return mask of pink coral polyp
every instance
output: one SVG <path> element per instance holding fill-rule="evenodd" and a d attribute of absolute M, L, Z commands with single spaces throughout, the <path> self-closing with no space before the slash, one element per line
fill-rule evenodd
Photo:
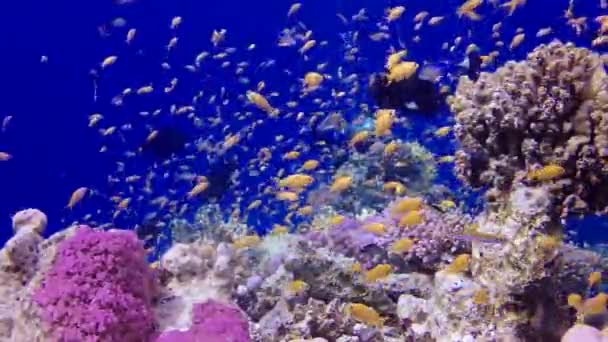
<path fill-rule="evenodd" d="M 238 308 L 215 301 L 211 300 L 204 303 L 197 304 L 193 307 L 192 314 L 192 325 L 190 329 L 184 332 L 178 331 L 170 331 L 162 334 L 155 342 L 195 342 L 199 341 L 210 342 L 250 342 L 247 320 Z"/>
<path fill-rule="evenodd" d="M 147 264 L 143 245 L 132 231 L 119 231 L 107 232 L 94 230 L 85 226 L 80 226 L 73 235 L 59 245 L 57 255 L 51 267 L 33 297 L 35 302 L 40 306 L 42 319 L 48 324 L 54 339 L 58 341 L 113 341 L 130 342 L 147 341 L 154 332 L 155 326 L 151 303 L 151 298 L 155 287 L 155 278 Z"/>

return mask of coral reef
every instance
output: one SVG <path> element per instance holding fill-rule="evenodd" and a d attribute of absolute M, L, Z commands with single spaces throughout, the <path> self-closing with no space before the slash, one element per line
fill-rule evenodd
<path fill-rule="evenodd" d="M 575 342 L 579 341 L 592 342 L 603 342 L 608 341 L 608 336 L 604 333 L 598 329 L 585 325 L 575 325 L 567 331 L 567 332 L 562 338 L 562 342 Z"/>
<path fill-rule="evenodd" d="M 238 308 L 232 307 L 210 299 L 209 301 L 195 305 L 192 314 L 192 325 L 188 331 L 169 331 L 162 334 L 155 342 L 193 341 L 224 342 L 228 341 L 233 342 L 249 342 L 250 340 L 247 320 L 243 315 Z"/>
<path fill-rule="evenodd" d="M 224 222 L 207 236 L 203 233 L 196 240 L 173 244 L 156 264 L 146 266 L 142 245 L 133 232 L 112 230 L 106 232 L 80 226 L 70 228 L 45 240 L 40 237 L 43 227 L 32 223 L 44 220 L 16 220 L 24 223 L 1 254 L 2 304 L 2 338 L 32 341 L 76 339 L 86 341 L 254 341 L 259 342 L 320 341 L 363 341 L 376 342 L 436 341 L 557 340 L 576 320 L 575 314 L 565 303 L 566 292 L 575 292 L 585 288 L 589 271 L 608 272 L 607 263 L 595 253 L 553 240 L 553 221 L 548 214 L 553 203 L 546 196 L 551 187 L 520 187 L 513 191 L 506 202 L 483 213 L 474 220 L 454 209 L 442 212 L 416 198 L 398 198 L 380 213 L 367 209 L 363 215 L 332 225 L 333 210 L 320 211 L 309 231 L 301 233 L 275 233 L 262 237 L 234 234 L 234 222 Z M 425 221 L 406 227 L 399 226 L 402 217 L 413 211 L 422 212 Z M 364 225 L 386 224 L 386 233 L 362 238 Z M 411 239 L 414 244 L 398 253 L 391 247 L 396 239 Z M 27 273 L 8 267 L 17 262 L 30 269 Z M 476 227 L 472 236 L 463 233 L 464 225 Z M 499 234 L 502 239 L 488 239 Z"/>
<path fill-rule="evenodd" d="M 389 258 L 388 253 L 391 245 L 400 239 L 409 238 L 416 241 L 410 250 L 403 257 L 404 261 L 415 264 L 420 268 L 433 270 L 444 260 L 444 256 L 464 252 L 470 250 L 470 244 L 465 240 L 459 238 L 465 227 L 472 223 L 472 219 L 455 208 L 442 213 L 431 205 L 424 205 L 423 216 L 423 222 L 406 228 L 399 227 L 399 217 L 394 216 L 391 211 L 403 198 L 398 198 L 392 202 L 388 204 L 388 208 L 378 214 L 371 212 L 358 218 L 345 217 L 342 222 L 333 226 L 325 222 L 325 229 L 318 229 L 309 233 L 308 237 L 312 240 L 327 245 L 343 254 L 353 257 L 366 264 L 378 263 Z M 370 224 L 381 224 L 386 232 L 382 234 L 376 234 L 365 229 Z"/>
<path fill-rule="evenodd" d="M 19 326 L 22 318 L 28 316 L 23 312 L 28 305 L 28 286 L 32 281 L 38 268 L 39 257 L 43 252 L 39 246 L 44 240 L 41 235 L 46 228 L 47 220 L 45 214 L 35 209 L 27 209 L 17 213 L 13 217 L 13 229 L 16 233 L 6 244 L 0 254 L 0 339 L 14 339 L 23 336 Z M 35 325 L 34 319 L 30 324 Z"/>
<path fill-rule="evenodd" d="M 388 182 L 397 182 L 403 185 L 409 194 L 426 194 L 431 192 L 437 187 L 432 184 L 437 174 L 435 160 L 433 154 L 417 142 L 393 142 L 397 148 L 390 154 L 383 153 L 387 145 L 377 141 L 364 153 L 353 153 L 348 160 L 340 166 L 336 172 L 337 175 L 350 175 L 353 179 L 353 186 L 347 191 L 338 195 L 328 192 L 328 187 L 322 186 L 310 193 L 308 201 L 318 206 L 323 205 L 330 205 L 340 211 L 358 214 L 365 209 L 372 209 L 381 211 L 392 196 L 383 189 L 383 183 Z"/>
<path fill-rule="evenodd" d="M 474 82 L 464 77 L 459 82 L 455 95 L 449 98 L 451 109 L 456 115 L 455 134 L 461 144 L 461 149 L 457 151 L 456 171 L 461 179 L 473 186 L 488 186 L 501 191 L 508 191 L 517 182 L 537 183 L 536 177 L 529 177 L 529 173 L 549 165 L 559 165 L 560 171 L 540 178 L 560 179 L 553 184 L 557 200 L 562 203 L 565 211 L 585 212 L 589 210 L 604 211 L 608 203 L 608 198 L 602 189 L 608 186 L 608 171 L 603 160 L 608 154 L 608 82 L 600 56 L 587 49 L 556 41 L 546 45 L 540 45 L 522 62 L 509 62 L 492 73 L 482 73 L 478 80 Z"/>
<path fill-rule="evenodd" d="M 472 239 L 472 251 L 469 272 L 453 273 L 446 269 L 436 272 L 431 293 L 402 295 L 399 300 L 398 311 L 399 317 L 408 321 L 411 327 L 412 336 L 417 339 L 429 335 L 435 340 L 444 341 L 485 340 L 505 339 L 510 340 L 557 340 L 574 320 L 572 312 L 564 305 L 566 301 L 564 293 L 585 287 L 587 276 L 591 270 L 606 269 L 605 262 L 597 254 L 582 250 L 570 245 L 563 245 L 555 235 L 559 228 L 549 215 L 552 203 L 548 198 L 549 187 L 520 187 L 511 193 L 508 201 L 497 210 L 487 210 L 474 220 L 478 239 Z M 488 240 L 490 236 L 498 237 L 502 239 Z"/>
<path fill-rule="evenodd" d="M 57 340 L 102 341 L 146 341 L 154 331 L 154 320 L 151 303 L 155 288 L 155 280 L 146 261 L 143 246 L 132 231 L 114 231 L 110 232 L 96 231 L 84 225 L 76 229 L 74 235 L 61 242 L 52 265 L 44 277 L 39 287 L 33 295 L 33 300 L 41 309 L 41 317 L 48 327 L 53 338 Z"/>

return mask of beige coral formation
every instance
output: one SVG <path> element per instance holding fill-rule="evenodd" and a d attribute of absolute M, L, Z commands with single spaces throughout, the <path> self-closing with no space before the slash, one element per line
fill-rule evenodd
<path fill-rule="evenodd" d="M 494 244 L 474 241 L 472 245 L 472 274 L 481 285 L 487 288 L 492 288 L 495 293 L 505 295 L 523 292 L 523 288 L 532 282 L 548 276 L 545 264 L 556 256 L 560 244 L 545 246 L 546 242 L 556 240 L 550 234 L 559 229 L 547 214 L 551 209 L 547 188 L 538 188 L 520 187 L 512 192 L 508 201 L 502 209 L 496 212 L 488 211 L 478 217 L 477 221 L 479 233 L 496 235 L 504 238 L 505 242 Z"/>
<path fill-rule="evenodd" d="M 546 263 L 558 255 L 557 245 L 552 250 L 547 249 L 537 237 L 546 236 L 551 229 L 550 225 L 551 221 L 547 215 L 551 204 L 547 199 L 546 189 L 522 187 L 514 191 L 503 207 L 496 211 L 488 210 L 476 219 L 477 232 L 503 238 L 502 242 L 473 241 L 470 269 L 470 273 L 460 273 L 456 274 L 443 270 L 436 273 L 433 278 L 433 289 L 428 296 L 403 295 L 399 300 L 399 317 L 411 320 L 414 337 L 419 338 L 428 333 L 437 341 L 490 340 L 497 334 L 504 337 L 518 338 L 518 330 L 529 323 L 530 317 L 526 313 L 515 310 L 514 297 L 523 295 L 530 284 L 552 275 L 552 269 L 544 267 Z M 474 297 L 483 291 L 487 294 L 487 299 L 475 301 Z"/>
<path fill-rule="evenodd" d="M 461 78 L 455 95 L 448 100 L 456 118 L 455 134 L 462 146 L 457 154 L 456 172 L 460 178 L 473 187 L 487 186 L 491 189 L 485 195 L 490 200 L 486 210 L 474 220 L 475 234 L 480 238 L 472 240 L 472 252 L 469 272 L 456 275 L 440 271 L 434 275 L 433 291 L 427 296 L 402 295 L 399 304 L 399 317 L 410 320 L 415 338 L 422 338 L 428 333 L 436 341 L 472 340 L 481 341 L 557 338 L 573 320 L 572 313 L 565 307 L 563 289 L 585 285 L 580 273 L 573 270 L 581 267 L 580 257 L 587 259 L 571 247 L 561 245 L 562 226 L 555 213 L 603 211 L 608 204 L 608 198 L 602 191 L 608 184 L 608 170 L 604 161 L 608 154 L 608 81 L 601 58 L 589 50 L 558 42 L 537 47 L 524 62 L 510 62 L 493 73 L 484 73 L 474 82 L 465 77 Z M 486 299 L 475 303 L 471 300 L 478 291 L 486 291 Z M 537 172 L 542 177 L 530 177 L 531 171 Z M 583 266 L 587 271 L 593 267 Z"/>
<path fill-rule="evenodd" d="M 37 209 L 25 209 L 15 214 L 12 219 L 14 235 L 6 244 L 0 252 L 0 340 L 15 341 L 45 341 L 46 336 L 38 318 L 37 309 L 31 299 L 31 294 L 39 285 L 43 275 L 49 268 L 56 252 L 57 244 L 71 234 L 74 230 L 69 228 L 45 240 L 41 235 L 47 227 L 47 216 Z"/>
<path fill-rule="evenodd" d="M 474 187 L 488 186 L 501 191 L 508 191 L 516 183 L 525 179 L 529 171 L 548 165 L 560 165 L 566 171 L 554 185 L 558 198 L 568 210 L 586 211 L 591 210 L 604 211 L 608 204 L 608 196 L 600 189 L 608 187 L 608 168 L 605 163 L 608 153 L 608 79 L 600 56 L 590 50 L 555 41 L 547 45 L 540 46 L 530 53 L 525 61 L 507 63 L 492 73 L 482 73 L 479 79 L 474 82 L 465 77 L 461 78 L 455 94 L 447 100 L 456 116 L 455 134 L 462 146 L 457 153 L 456 171 L 461 179 Z"/>

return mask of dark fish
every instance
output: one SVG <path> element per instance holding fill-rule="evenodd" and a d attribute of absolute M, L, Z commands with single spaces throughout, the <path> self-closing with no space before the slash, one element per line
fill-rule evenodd
<path fill-rule="evenodd" d="M 151 156 L 157 159 L 166 159 L 183 150 L 188 138 L 185 133 L 176 127 L 167 126 L 158 130 L 158 135 L 153 139 L 144 143 L 141 148 L 143 153 Z"/>
<path fill-rule="evenodd" d="M 476 81 L 479 77 L 481 70 L 482 63 L 482 59 L 481 56 L 477 50 L 473 51 L 471 51 L 467 56 L 467 60 L 468 62 L 466 74 L 472 81 Z"/>
<path fill-rule="evenodd" d="M 213 198 L 220 199 L 226 192 L 230 188 L 232 177 L 235 171 L 238 170 L 239 166 L 238 160 L 235 159 L 219 158 L 218 159 L 211 161 L 209 166 L 209 170 L 205 175 L 209 183 L 209 187 L 204 192 L 201 196 L 209 198 Z"/>
<path fill-rule="evenodd" d="M 431 113 L 435 112 L 440 108 L 443 98 L 434 82 L 427 80 L 420 79 L 418 76 L 409 78 L 398 82 L 389 83 L 385 73 L 377 73 L 371 75 L 368 86 L 368 90 L 371 96 L 379 107 L 389 109 L 412 109 L 424 113 Z"/>

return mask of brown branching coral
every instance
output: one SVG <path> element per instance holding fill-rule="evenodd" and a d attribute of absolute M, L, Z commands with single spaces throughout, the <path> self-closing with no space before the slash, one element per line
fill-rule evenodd
<path fill-rule="evenodd" d="M 523 62 L 508 62 L 493 73 L 482 73 L 479 79 L 474 82 L 465 77 L 461 79 L 455 94 L 449 100 L 450 108 L 456 115 L 455 133 L 462 146 L 457 153 L 456 171 L 462 180 L 475 187 L 486 186 L 502 191 L 508 191 L 518 181 L 531 181 L 525 177 L 530 171 L 548 165 L 560 165 L 564 171 L 555 183 L 556 194 L 566 209 L 606 211 L 608 204 L 608 196 L 604 190 L 608 185 L 608 167 L 605 161 L 608 156 L 608 79 L 600 56 L 587 49 L 557 41 L 537 47 Z"/>

